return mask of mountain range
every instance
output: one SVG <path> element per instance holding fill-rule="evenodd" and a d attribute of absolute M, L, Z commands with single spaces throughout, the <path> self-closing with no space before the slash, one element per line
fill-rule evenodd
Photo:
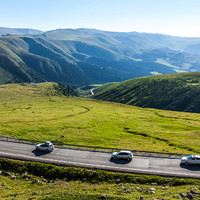
<path fill-rule="evenodd" d="M 35 34 L 39 34 L 43 33 L 43 31 L 34 29 L 22 28 L 14 28 L 0 27 L 0 36 L 5 35 L 22 35 Z"/>
<path fill-rule="evenodd" d="M 193 72 L 200 71 L 200 38 L 189 38 L 169 36 L 167 35 L 132 32 L 127 33 L 119 32 L 111 32 L 92 29 L 59 29 L 45 32 L 27 29 L 9 29 L 15 32 L 6 32 L 5 28 L 0 28 L 0 44 L 0 84 L 22 82 L 44 82 L 48 81 L 77 86 L 86 85 L 96 83 L 118 82 L 133 78 L 158 74 L 165 74 L 177 72 Z"/>

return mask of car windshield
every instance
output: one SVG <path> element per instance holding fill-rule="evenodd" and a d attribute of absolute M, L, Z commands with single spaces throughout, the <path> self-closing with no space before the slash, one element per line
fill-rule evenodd
<path fill-rule="evenodd" d="M 194 156 L 191 155 L 186 158 L 189 160 Z"/>
<path fill-rule="evenodd" d="M 49 145 L 53 145 L 52 144 L 51 142 L 44 142 L 46 143 L 42 143 L 49 146 Z"/>

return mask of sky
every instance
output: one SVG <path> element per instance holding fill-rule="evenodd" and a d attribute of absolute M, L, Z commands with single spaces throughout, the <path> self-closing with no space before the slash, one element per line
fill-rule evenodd
<path fill-rule="evenodd" d="M 190 37 L 200 37 L 200 0 L 0 0 L 1 9 L 0 14 L 0 27 L 23 28 L 31 28 L 45 31 L 63 28 L 92 28 L 109 31 L 126 32 L 130 32 L 134 31 L 139 32 L 169 34 L 167 35 Z"/>

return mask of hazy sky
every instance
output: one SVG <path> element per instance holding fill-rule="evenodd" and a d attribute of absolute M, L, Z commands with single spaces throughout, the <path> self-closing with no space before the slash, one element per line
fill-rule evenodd
<path fill-rule="evenodd" d="M 39 29 L 45 31 L 60 28 L 94 28 L 104 30 L 125 32 L 138 31 L 136 32 L 162 33 L 172 35 L 185 36 L 200 37 L 200 0 L 0 0 L 1 11 L 0 12 L 0 27 L 30 28 Z"/>

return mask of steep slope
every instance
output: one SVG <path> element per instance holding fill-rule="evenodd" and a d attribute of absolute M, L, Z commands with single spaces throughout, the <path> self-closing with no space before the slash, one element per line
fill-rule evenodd
<path fill-rule="evenodd" d="M 38 73 L 40 78 L 42 76 L 41 82 L 42 80 L 58 82 L 65 84 L 82 85 L 86 85 L 95 82 L 103 83 L 111 81 L 122 81 L 128 78 L 133 78 L 134 74 L 125 70 L 117 69 L 111 66 L 106 66 L 95 64 L 92 62 L 86 62 L 80 58 L 83 57 L 88 58 L 92 56 L 77 52 L 71 52 L 70 49 L 64 49 L 55 43 L 44 39 L 39 37 L 37 38 L 21 36 L 21 37 L 6 36 L 0 38 L 0 48 L 7 49 L 7 51 L 3 50 L 0 53 L 8 56 L 13 59 L 16 57 L 17 60 L 20 60 L 30 68 L 34 70 Z"/>
<path fill-rule="evenodd" d="M 24 51 L 21 51 L 13 46 L 5 42 L 1 41 L 0 42 L 0 71 L 1 69 L 0 82 L 2 84 L 7 83 L 11 83 L 16 82 L 14 83 L 23 82 L 30 82 L 45 81 L 45 78 L 40 77 L 38 73 L 26 65 L 21 58 L 21 53 Z"/>
<path fill-rule="evenodd" d="M 99 88 L 95 90 L 95 94 L 94 98 L 101 100 L 113 101 L 136 106 L 153 108 L 171 110 L 181 111 L 192 112 L 200 113 L 200 106 L 199 102 L 200 96 L 200 73 L 193 73 L 184 73 L 163 75 L 159 75 L 148 77 L 139 78 L 133 79 L 119 83 L 115 83 L 106 85 Z"/>
<path fill-rule="evenodd" d="M 35 82 L 52 81 L 61 83 L 66 84 L 89 84 L 89 78 L 77 67 L 75 59 L 72 56 L 68 55 L 64 52 L 60 53 L 59 50 L 55 51 L 53 47 L 49 48 L 42 43 L 33 38 L 29 37 L 3 37 L 0 41 L 0 56 L 1 54 L 0 60 L 2 59 L 0 67 L 7 71 L 9 70 L 10 77 L 16 77 L 14 78 L 9 78 L 9 80 L 5 81 L 6 79 L 2 79 L 1 83 L 12 82 Z M 22 77 L 24 73 L 16 73 L 16 67 L 19 71 L 24 70 L 29 78 L 29 79 Z M 5 55 L 10 62 L 5 62 Z M 53 44 L 50 43 L 49 46 Z"/>

